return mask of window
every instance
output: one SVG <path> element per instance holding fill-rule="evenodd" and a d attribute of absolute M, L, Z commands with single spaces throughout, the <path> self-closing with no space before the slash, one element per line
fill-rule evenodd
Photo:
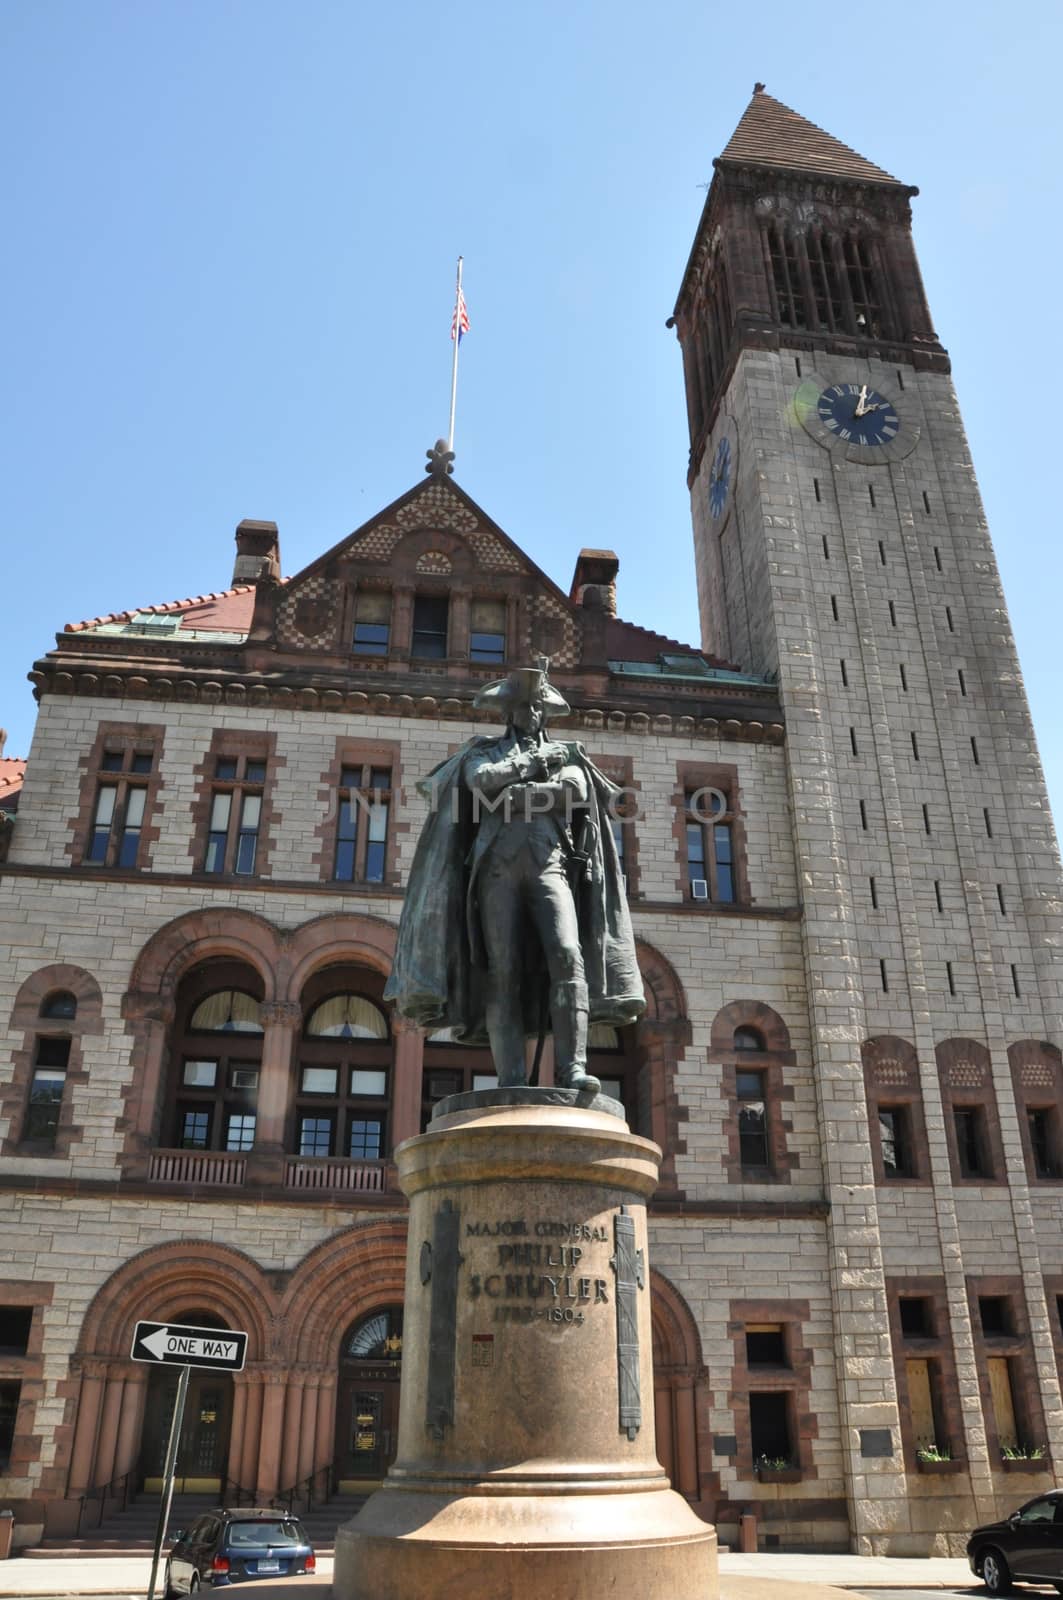
<path fill-rule="evenodd" d="M 388 1153 L 387 1135 L 391 1077 L 391 1051 L 387 1019 L 375 1000 L 350 988 L 328 993 L 310 1004 L 299 1053 L 294 1134 L 294 1152 L 304 1158 L 340 1158 L 367 1161 L 383 1160 Z M 329 984 L 327 973 L 320 981 Z"/>
<path fill-rule="evenodd" d="M 0 1357 L 17 1357 L 27 1355 L 33 1316 L 33 1306 L 2 1305 L 0 1309 Z"/>
<path fill-rule="evenodd" d="M 926 1297 L 902 1296 L 899 1300 L 899 1312 L 901 1331 L 906 1338 L 916 1338 L 923 1339 L 933 1336 L 933 1327 L 930 1314 L 930 1303 Z"/>
<path fill-rule="evenodd" d="M 475 599 L 471 602 L 470 617 L 470 661 L 483 664 L 504 662 L 506 651 L 506 602 L 502 600 Z"/>
<path fill-rule="evenodd" d="M 908 1110 L 906 1106 L 880 1106 L 878 1111 L 880 1144 L 884 1174 L 887 1179 L 913 1176 Z"/>
<path fill-rule="evenodd" d="M 720 904 L 733 903 L 737 900 L 734 843 L 734 814 L 730 798 L 721 789 L 688 790 L 685 798 L 688 893 L 690 898 Z"/>
<path fill-rule="evenodd" d="M 1035 1182 L 1060 1182 L 1063 1178 L 1063 1059 L 1058 1049 L 1042 1040 L 1020 1040 L 1009 1047 L 1008 1053 L 1015 1099 L 1023 1139 L 1028 1177 Z"/>
<path fill-rule="evenodd" d="M 984 1337 L 1009 1337 L 1014 1333 L 1008 1300 L 1005 1296 L 978 1296 L 979 1323 Z"/>
<path fill-rule="evenodd" d="M 741 1169 L 763 1170 L 770 1168 L 764 1072 L 738 1069 L 736 1073 L 740 1158 Z"/>
<path fill-rule="evenodd" d="M 340 772 L 338 799 L 334 877 L 337 881 L 384 882 L 385 878 L 391 794 L 391 769 L 366 763 L 359 766 L 343 766 Z"/>
<path fill-rule="evenodd" d="M 355 617 L 353 637 L 353 653 L 363 655 L 384 656 L 388 654 L 390 639 L 391 597 L 389 592 L 359 590 L 355 599 Z"/>
<path fill-rule="evenodd" d="M 2 1381 L 0 1385 L 0 1471 L 6 1470 L 11 1462 L 13 1446 L 22 1383 L 15 1381 Z"/>
<path fill-rule="evenodd" d="M 497 1076 L 494 1071 L 490 1051 L 486 1046 L 467 1046 L 455 1038 L 450 1028 L 436 1029 L 426 1037 L 422 1086 L 422 1132 L 426 1129 L 439 1102 L 451 1095 L 497 1087 Z"/>
<path fill-rule="evenodd" d="M 733 1039 L 733 1046 L 735 1050 L 754 1051 L 763 1051 L 765 1047 L 763 1036 L 757 1029 L 749 1026 L 740 1026 L 734 1030 Z"/>
<path fill-rule="evenodd" d="M 45 1151 L 55 1148 L 71 1046 L 70 1038 L 39 1037 L 36 1042 L 35 1059 L 21 1141 Z"/>
<path fill-rule="evenodd" d="M 232 873 L 249 876 L 255 873 L 264 789 L 267 772 L 266 757 L 218 756 L 215 761 L 213 786 L 211 790 L 208 835 L 203 871 L 213 874 Z"/>
<path fill-rule="evenodd" d="M 789 1466 L 793 1460 L 789 1418 L 790 1400 L 787 1392 L 750 1392 L 749 1399 L 750 1436 L 754 1464 L 763 1462 L 767 1464 L 783 1463 Z"/>
<path fill-rule="evenodd" d="M 41 1004 L 39 1013 L 42 1018 L 54 1020 L 75 1020 L 77 1011 L 77 1001 L 75 996 L 67 991 L 55 991 L 44 999 Z"/>
<path fill-rule="evenodd" d="M 237 963 L 218 963 L 197 969 L 186 977 L 178 992 L 171 1089 L 170 1142 L 178 1149 L 246 1153 L 254 1148 L 263 1035 L 259 1001 L 249 985 L 258 979 Z"/>
<path fill-rule="evenodd" d="M 154 749 L 139 749 L 124 742 L 120 747 L 104 748 L 99 757 L 95 797 L 88 837 L 83 859 L 87 862 L 110 867 L 132 868 L 138 865 L 148 794 L 147 778 L 152 774 L 155 761 Z"/>
<path fill-rule="evenodd" d="M 984 1109 L 980 1106 L 956 1106 L 953 1110 L 953 1116 L 960 1175 L 967 1180 L 991 1176 L 988 1168 L 984 1124 Z"/>
<path fill-rule="evenodd" d="M 447 652 L 448 630 L 448 600 L 447 596 L 417 595 L 414 601 L 412 643 L 411 652 L 414 657 L 425 659 L 445 659 Z"/>
<path fill-rule="evenodd" d="M 746 1324 L 746 1352 L 747 1366 L 789 1367 L 784 1326 L 780 1323 Z"/>
<path fill-rule="evenodd" d="M 1026 1113 L 1030 1147 L 1036 1176 L 1042 1179 L 1055 1179 L 1060 1176 L 1058 1120 L 1058 1110 L 1053 1107 L 1028 1107 Z"/>

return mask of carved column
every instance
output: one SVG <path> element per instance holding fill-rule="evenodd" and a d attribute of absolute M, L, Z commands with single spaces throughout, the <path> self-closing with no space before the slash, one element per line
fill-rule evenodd
<path fill-rule="evenodd" d="M 125 1382 L 125 1373 L 111 1365 L 106 1382 L 102 1401 L 100 1426 L 93 1470 L 94 1487 L 102 1487 L 110 1483 L 116 1474 L 116 1456 Z"/>
<path fill-rule="evenodd" d="M 123 1176 L 146 1179 L 151 1151 L 161 1143 L 161 1124 L 168 1034 L 174 1018 L 173 1002 L 154 992 L 128 991 L 121 1001 L 121 1013 L 132 1037 L 131 1056 L 133 1083 L 138 1087 L 127 1103 L 127 1113 L 133 1125 L 122 1160 Z"/>
<path fill-rule="evenodd" d="M 287 1490 L 299 1480 L 299 1454 L 302 1426 L 302 1415 L 306 1378 L 305 1372 L 295 1370 L 288 1372 L 280 1472 L 280 1489 Z"/>
<path fill-rule="evenodd" d="M 115 1475 L 132 1472 L 139 1454 L 147 1398 L 148 1374 L 144 1367 L 133 1365 L 127 1374 L 117 1443 L 115 1463 Z"/>
<path fill-rule="evenodd" d="M 240 1456 L 231 1469 L 232 1474 L 241 1488 L 253 1490 L 257 1488 L 257 1466 L 259 1454 L 266 1373 L 261 1370 L 252 1370 L 241 1375 L 245 1382 L 247 1394 Z"/>
<path fill-rule="evenodd" d="M 467 590 L 452 588 L 450 594 L 448 656 L 466 659 L 469 651 L 470 615 L 470 596 Z"/>
<path fill-rule="evenodd" d="M 279 1477 L 281 1460 L 286 1383 L 282 1373 L 271 1372 L 264 1375 L 260 1437 L 258 1445 L 255 1488 L 257 1493 L 269 1499 L 280 1489 Z"/>
<path fill-rule="evenodd" d="M 82 1369 L 82 1376 L 69 1479 L 69 1496 L 79 1496 L 92 1486 L 92 1475 L 104 1388 L 106 1366 L 102 1360 L 85 1360 Z"/>
<path fill-rule="evenodd" d="M 393 596 L 391 655 L 393 660 L 397 655 L 408 659 L 411 648 L 414 591 L 408 587 L 396 587 Z"/>
<path fill-rule="evenodd" d="M 292 1002 L 265 1002 L 260 1007 L 259 1014 L 264 1030 L 259 1084 L 255 1146 L 248 1158 L 247 1181 L 258 1184 L 278 1185 L 283 1184 L 286 1122 L 292 1094 L 292 1074 L 302 1018 L 301 1008 Z"/>
<path fill-rule="evenodd" d="M 423 1067 L 424 1034 L 413 1024 L 395 1015 L 392 1026 L 393 1034 L 392 1148 L 420 1133 Z"/>
<path fill-rule="evenodd" d="M 331 1468 L 335 1455 L 335 1427 L 337 1392 L 337 1373 L 331 1372 L 323 1374 L 317 1396 L 317 1416 L 314 1469 L 318 1473 L 325 1473 Z"/>
<path fill-rule="evenodd" d="M 245 1424 L 247 1412 L 248 1383 L 246 1372 L 233 1373 L 233 1404 L 227 1461 L 227 1478 L 229 1482 L 241 1483 L 239 1474 L 243 1459 Z"/>
<path fill-rule="evenodd" d="M 319 1389 L 323 1376 L 317 1372 L 305 1374 L 299 1444 L 297 1477 L 300 1482 L 305 1481 L 315 1470 L 315 1452 Z"/>

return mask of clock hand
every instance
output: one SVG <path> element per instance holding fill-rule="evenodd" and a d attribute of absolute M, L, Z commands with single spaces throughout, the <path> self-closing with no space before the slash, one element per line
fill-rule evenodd
<path fill-rule="evenodd" d="M 867 408 L 867 386 L 862 384 L 854 413 L 855 417 L 859 418 L 866 414 Z"/>

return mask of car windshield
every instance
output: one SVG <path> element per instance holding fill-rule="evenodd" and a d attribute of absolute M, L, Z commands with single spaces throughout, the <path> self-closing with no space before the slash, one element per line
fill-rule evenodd
<path fill-rule="evenodd" d="M 296 1546 L 305 1542 L 300 1529 L 296 1523 L 287 1520 L 269 1521 L 256 1520 L 230 1523 L 227 1543 L 233 1548 L 247 1548 L 268 1545 L 272 1547 Z"/>

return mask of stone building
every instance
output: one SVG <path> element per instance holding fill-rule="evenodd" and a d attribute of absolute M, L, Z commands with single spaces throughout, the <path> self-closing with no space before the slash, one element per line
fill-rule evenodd
<path fill-rule="evenodd" d="M 757 1511 L 764 1545 L 908 1553 L 958 1549 L 971 1522 L 1047 1484 L 1063 1454 L 1063 1157 L 1058 856 L 1018 665 L 946 356 L 930 322 L 910 233 L 909 189 L 758 89 L 717 167 L 674 312 L 686 377 L 701 650 L 618 618 L 616 555 L 582 549 L 566 593 L 432 460 L 428 477 L 302 571 L 283 580 L 275 525 L 242 522 L 231 589 L 68 626 L 32 671 L 41 708 L 6 866 L 0 1003 L 0 1171 L 5 1278 L 0 1283 L 0 1496 L 15 1509 L 21 1543 L 74 1526 L 85 1503 L 156 1485 L 174 1377 L 129 1362 L 133 1323 L 170 1318 L 249 1331 L 249 1365 L 236 1379 L 194 1374 L 180 1469 L 186 1487 L 321 1496 L 380 1479 L 393 1445 L 401 1354 L 404 1212 L 389 1157 L 444 1094 L 492 1081 L 487 1053 L 403 1027 L 382 1002 L 407 869 L 426 806 L 413 782 L 476 729 L 476 689 L 541 649 L 574 711 L 556 731 L 581 740 L 628 797 L 615 821 L 649 1005 L 637 1028 L 594 1034 L 593 1068 L 666 1154 L 651 1217 L 658 1452 L 682 1494 L 732 1538 L 740 1510 Z"/>

